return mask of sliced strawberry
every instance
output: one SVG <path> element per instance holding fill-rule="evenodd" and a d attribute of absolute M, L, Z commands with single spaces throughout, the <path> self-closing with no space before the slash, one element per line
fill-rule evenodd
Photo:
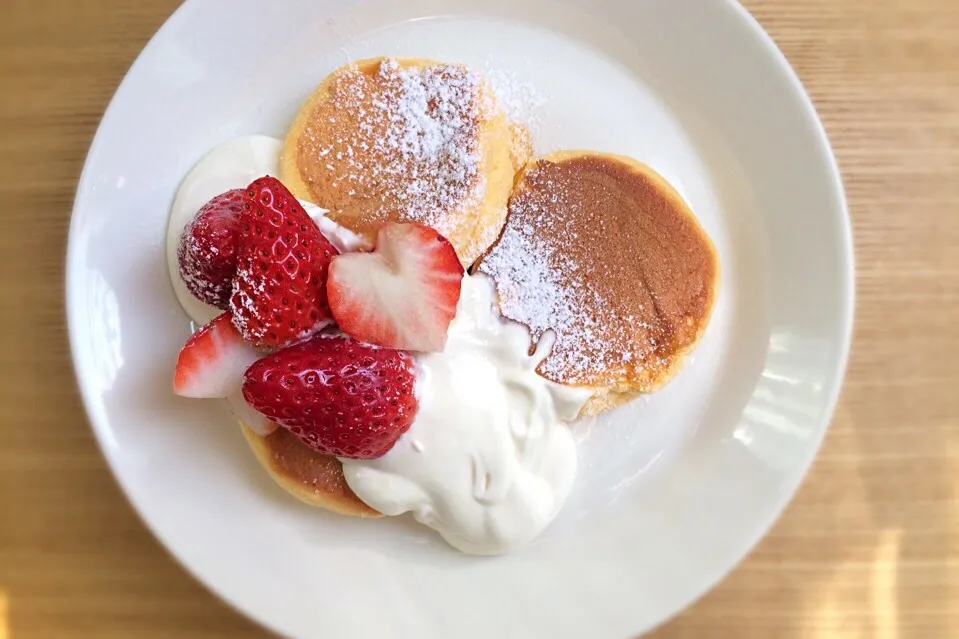
<path fill-rule="evenodd" d="M 232 323 L 230 313 L 223 313 L 192 335 L 181 350 L 176 364 L 173 383 L 174 392 L 180 396 L 196 398 L 223 398 L 239 390 L 245 372 L 261 355 L 244 341 Z"/>
<path fill-rule="evenodd" d="M 180 237 L 177 254 L 180 276 L 188 290 L 200 301 L 224 310 L 228 309 L 232 288 L 232 284 L 236 271 L 237 246 L 240 228 L 239 217 L 244 208 L 244 190 L 234 190 L 217 196 L 202 207 L 194 218 L 185 228 Z"/>
<path fill-rule="evenodd" d="M 338 252 L 323 235 L 293 195 L 276 178 L 264 177 L 252 183 L 245 193 L 245 209 L 241 217 L 241 230 L 236 273 L 230 305 L 235 325 L 246 340 L 258 348 L 266 350 L 277 349 L 307 338 L 332 322 L 325 289 L 329 263 Z"/>
<path fill-rule="evenodd" d="M 304 343 L 286 348 L 256 362 L 245 374 L 242 388 L 245 399 L 255 409 L 289 430 L 310 447 L 323 454 L 356 459 L 371 459 L 384 455 L 409 428 L 416 414 L 414 360 L 408 353 L 365 345 L 344 336 L 322 334 Z"/>
<path fill-rule="evenodd" d="M 454 249 L 448 240 L 431 228 L 415 224 L 389 222 L 380 226 L 374 252 L 345 254 L 336 257 L 330 267 L 327 291 L 332 314 L 343 331 L 361 341 L 390 348 L 419 351 L 441 351 L 445 345 L 449 326 L 456 313 L 464 271 Z"/>

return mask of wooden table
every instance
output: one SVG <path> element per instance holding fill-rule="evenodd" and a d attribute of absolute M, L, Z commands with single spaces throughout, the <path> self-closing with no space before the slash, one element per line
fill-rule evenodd
<path fill-rule="evenodd" d="M 752 0 L 747 3 L 797 69 L 825 121 L 846 179 L 858 252 L 858 311 L 854 350 L 841 405 L 811 476 L 774 530 L 734 574 L 690 610 L 654 634 L 659 638 L 899 639 L 917 637 L 959 637 L 959 0 Z M 65 243 L 75 183 L 101 113 L 132 60 L 177 4 L 177 0 L 3 0 L 0 16 L 0 210 L 5 227 L 0 237 L 0 407 L 0 639 L 141 637 L 261 637 L 265 633 L 196 584 L 153 540 L 120 494 L 94 442 L 74 386 L 64 325 L 63 294 Z"/>

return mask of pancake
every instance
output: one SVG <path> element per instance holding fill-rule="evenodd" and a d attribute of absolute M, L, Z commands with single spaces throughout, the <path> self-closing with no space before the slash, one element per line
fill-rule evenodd
<path fill-rule="evenodd" d="M 281 159 L 281 180 L 298 197 L 332 210 L 329 218 L 371 241 L 381 223 L 388 220 L 420 222 L 434 228 L 450 240 L 465 266 L 470 264 L 487 248 L 503 224 L 514 177 L 530 155 L 528 137 L 522 127 L 512 127 L 502 109 L 498 108 L 491 86 L 481 75 L 463 66 L 409 58 L 399 59 L 375 58 L 344 66 L 327 77 L 302 107 L 287 136 Z"/>
<path fill-rule="evenodd" d="M 595 388 L 595 394 L 583 411 L 596 414 L 663 386 L 678 372 L 686 355 L 694 348 L 706 328 L 715 302 L 720 270 L 714 246 L 680 195 L 652 169 L 628 157 L 585 151 L 562 151 L 531 162 L 520 175 L 509 203 L 507 221 L 496 243 L 479 259 L 474 269 L 493 278 L 502 315 L 529 326 L 535 341 L 549 328 L 556 332 L 555 346 L 537 372 L 559 383 Z"/>
<path fill-rule="evenodd" d="M 534 157 L 534 151 L 530 132 L 526 126 L 516 123 L 510 123 L 511 137 L 511 159 L 514 173 L 518 172 Z M 498 235 L 501 225 L 496 230 Z"/>
<path fill-rule="evenodd" d="M 368 506 L 355 495 L 346 482 L 340 461 L 334 457 L 320 454 L 306 446 L 293 434 L 281 427 L 266 437 L 261 437 L 247 427 L 241 425 L 244 434 L 257 459 L 281 487 L 300 500 L 312 506 L 324 508 L 340 514 L 361 517 L 380 517 L 379 513 Z"/>

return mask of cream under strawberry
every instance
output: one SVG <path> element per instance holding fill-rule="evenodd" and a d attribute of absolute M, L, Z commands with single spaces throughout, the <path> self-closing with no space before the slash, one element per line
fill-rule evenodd
<path fill-rule="evenodd" d="M 430 228 L 400 224 L 383 225 L 374 252 L 338 254 L 296 201 L 275 179 L 257 179 L 245 190 L 235 253 L 239 256 L 228 310 L 192 337 L 179 356 L 174 391 L 191 397 L 227 397 L 237 417 L 263 434 L 280 424 L 320 453 L 340 456 L 349 487 L 366 503 L 388 516 L 411 511 L 418 520 L 438 530 L 452 545 L 470 553 L 495 554 L 528 543 L 546 527 L 560 509 L 575 476 L 576 450 L 565 422 L 575 417 L 589 393 L 548 382 L 534 372 L 549 350 L 548 336 L 530 356 L 530 335 L 523 326 L 503 321 L 494 310 L 492 284 L 482 276 L 465 277 L 450 243 Z M 222 290 L 222 284 L 204 283 L 205 274 L 229 271 L 180 261 L 195 290 Z M 326 328 L 333 316 L 342 332 Z"/>

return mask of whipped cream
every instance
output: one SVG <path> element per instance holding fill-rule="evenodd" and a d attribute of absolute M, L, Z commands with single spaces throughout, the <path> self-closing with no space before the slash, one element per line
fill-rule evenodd
<path fill-rule="evenodd" d="M 341 460 L 348 485 L 363 501 L 386 516 L 411 512 L 418 521 L 437 530 L 452 546 L 471 554 L 498 554 L 529 543 L 555 518 L 568 494 L 576 474 L 577 458 L 575 442 L 565 423 L 575 418 L 591 392 L 586 389 L 561 386 L 543 378 L 534 371 L 552 347 L 553 335 L 548 331 L 530 356 L 530 334 L 524 326 L 504 320 L 495 312 L 493 285 L 484 275 L 464 277 L 459 304 L 444 352 L 417 356 L 417 395 L 420 408 L 411 427 L 385 456 L 372 460 Z M 181 233 L 203 205 L 218 194 L 242 187 L 265 175 L 278 176 L 282 141 L 264 136 L 249 136 L 226 142 L 205 156 L 184 180 L 174 200 L 167 235 L 167 257 L 172 284 L 183 309 L 200 326 L 223 312 L 199 301 L 188 292 L 178 273 L 177 248 Z M 310 203 L 301 202 L 326 237 L 342 252 L 370 249 L 369 243 L 326 217 L 326 211 Z M 251 410 L 237 393 L 227 401 L 234 414 L 264 435 L 270 431 L 250 415 Z"/>
<path fill-rule="evenodd" d="M 524 326 L 501 319 L 494 309 L 493 284 L 483 275 L 472 275 L 464 278 L 457 313 L 450 327 L 447 346 L 443 352 L 417 356 L 417 389 L 419 408 L 412 426 L 385 456 L 371 460 L 341 460 L 348 485 L 366 503 L 387 516 L 411 511 L 416 520 L 435 529 L 454 547 L 471 554 L 498 554 L 529 543 L 554 519 L 568 495 L 577 470 L 576 444 L 565 422 L 573 420 L 591 393 L 586 389 L 563 386 L 546 380 L 534 371 L 552 346 L 552 333 L 547 333 L 530 356 L 530 334 Z"/>
<path fill-rule="evenodd" d="M 207 154 L 185 177 L 175 197 L 168 225 L 166 241 L 168 267 L 173 288 L 180 304 L 195 323 L 202 326 L 223 312 L 198 300 L 188 291 L 179 274 L 177 251 L 180 237 L 184 229 L 201 207 L 214 197 L 232 189 L 244 189 L 256 179 L 266 176 L 278 177 L 281 152 L 284 144 L 279 140 L 268 136 L 254 135 L 234 139 L 220 145 Z M 371 249 L 369 242 L 326 217 L 327 211 L 309 202 L 300 200 L 306 211 L 318 226 L 321 232 L 341 253 Z"/>

